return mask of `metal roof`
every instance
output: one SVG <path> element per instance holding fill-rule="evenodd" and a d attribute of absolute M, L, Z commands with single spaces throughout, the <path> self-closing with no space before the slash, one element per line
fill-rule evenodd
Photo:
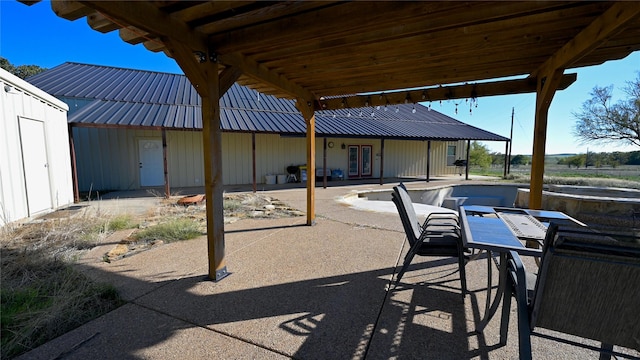
<path fill-rule="evenodd" d="M 202 129 L 200 97 L 184 75 L 72 63 L 65 63 L 27 79 L 30 83 L 59 98 L 72 98 L 90 100 L 89 104 L 70 114 L 68 120 L 74 126 L 145 127 L 192 130 Z M 466 124 L 419 104 L 401 104 L 396 106 L 316 111 L 316 136 L 379 138 L 425 140 L 476 140 L 507 141 L 507 138 Z M 221 99 L 221 127 L 224 131 L 274 133 L 303 137 L 306 133 L 305 121 L 295 106 L 294 101 L 263 94 L 244 86 L 234 84 Z"/>

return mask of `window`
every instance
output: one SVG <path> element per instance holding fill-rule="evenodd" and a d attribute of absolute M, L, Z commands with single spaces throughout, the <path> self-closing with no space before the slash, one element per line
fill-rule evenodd
<path fill-rule="evenodd" d="M 454 164 L 456 160 L 456 145 L 448 145 L 447 148 L 447 166 L 453 166 L 456 164 Z"/>

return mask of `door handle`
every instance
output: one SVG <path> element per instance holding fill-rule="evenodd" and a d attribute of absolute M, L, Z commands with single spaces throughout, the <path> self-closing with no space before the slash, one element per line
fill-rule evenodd
<path fill-rule="evenodd" d="M 139 164 L 139 168 L 142 168 L 143 166 L 141 162 Z"/>

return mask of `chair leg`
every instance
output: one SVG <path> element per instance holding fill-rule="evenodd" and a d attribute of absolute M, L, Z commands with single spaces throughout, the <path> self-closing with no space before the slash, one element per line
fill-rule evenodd
<path fill-rule="evenodd" d="M 421 243 L 417 241 L 409 250 L 404 259 L 403 265 L 400 271 L 397 276 L 394 286 L 394 290 L 397 287 L 402 277 L 406 271 L 416 253 L 421 245 Z"/>
<path fill-rule="evenodd" d="M 465 263 L 464 252 L 461 246 L 459 246 L 458 251 L 458 256 L 459 268 L 462 293 L 463 301 L 466 296 L 467 292 L 467 285 L 466 278 Z"/>
<path fill-rule="evenodd" d="M 507 343 L 508 331 L 508 327 L 510 315 L 511 302 L 511 298 L 513 295 L 513 290 L 510 285 L 505 290 L 503 296 L 503 301 L 501 318 L 500 333 L 500 345 L 506 345 Z"/>
<path fill-rule="evenodd" d="M 599 360 L 607 360 L 611 359 L 611 353 L 613 350 L 613 345 L 609 344 L 601 343 L 601 350 L 599 358 Z"/>

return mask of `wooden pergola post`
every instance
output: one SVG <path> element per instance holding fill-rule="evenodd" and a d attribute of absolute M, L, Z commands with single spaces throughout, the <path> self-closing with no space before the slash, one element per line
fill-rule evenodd
<path fill-rule="evenodd" d="M 222 172 L 222 134 L 220 116 L 220 98 L 241 75 L 241 71 L 235 67 L 227 67 L 222 71 L 215 54 L 201 52 L 197 53 L 180 42 L 168 40 L 167 47 L 178 64 L 185 73 L 202 99 L 202 127 L 205 185 L 207 233 L 208 257 L 208 277 L 213 280 L 219 281 L 228 275 L 225 260 L 223 177 Z"/>
<path fill-rule="evenodd" d="M 218 64 L 214 62 L 207 62 L 203 64 L 207 78 L 208 96 L 202 98 L 203 147 L 204 155 L 204 164 L 207 226 L 209 268 L 208 277 L 219 281 L 228 274 L 224 258 L 225 254 L 224 225 L 223 196 L 222 155 L 220 120 L 220 109 L 219 102 L 220 98 L 218 70 Z"/>
<path fill-rule="evenodd" d="M 536 107 L 533 148 L 529 200 L 529 209 L 541 209 L 542 205 L 542 196 L 544 172 L 544 163 L 546 142 L 548 110 L 563 73 L 563 69 L 556 69 L 537 78 L 538 87 L 537 85 Z"/>
<path fill-rule="evenodd" d="M 311 100 L 307 100 L 298 98 L 295 106 L 299 109 L 305 120 L 306 125 L 307 155 L 307 225 L 310 226 L 315 224 L 315 156 L 315 146 L 316 142 L 315 131 L 315 114 Z"/>

